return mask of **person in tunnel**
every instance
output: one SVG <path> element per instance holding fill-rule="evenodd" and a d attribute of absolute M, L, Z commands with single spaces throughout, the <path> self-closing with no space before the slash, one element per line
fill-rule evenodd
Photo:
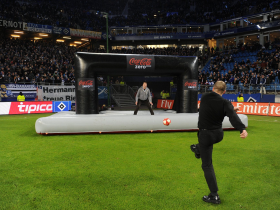
<path fill-rule="evenodd" d="M 142 103 L 144 103 L 148 108 L 151 114 L 151 115 L 155 115 L 154 114 L 152 107 L 153 103 L 152 102 L 152 98 L 151 93 L 148 87 L 147 86 L 147 82 L 143 82 L 143 84 L 138 90 L 135 98 L 136 102 L 135 103 L 137 106 L 134 112 L 134 115 L 137 115 L 137 113 Z"/>

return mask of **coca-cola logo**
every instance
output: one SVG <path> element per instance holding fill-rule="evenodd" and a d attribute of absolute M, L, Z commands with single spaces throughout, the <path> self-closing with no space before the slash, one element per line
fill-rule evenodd
<path fill-rule="evenodd" d="M 140 59 L 132 58 L 129 60 L 129 64 L 132 65 L 136 65 L 147 66 L 151 66 L 151 60 L 153 59 L 147 58 Z"/>
<path fill-rule="evenodd" d="M 79 86 L 93 86 L 93 80 L 89 80 L 85 81 L 81 80 L 79 82 Z"/>
<path fill-rule="evenodd" d="M 197 82 L 186 82 L 185 81 L 184 86 L 189 87 L 197 87 Z"/>
<path fill-rule="evenodd" d="M 148 56 L 132 55 L 128 55 L 126 56 L 127 62 L 127 70 L 130 71 L 137 71 L 141 70 L 150 71 L 154 71 L 155 65 L 155 60 L 154 56 Z"/>
<path fill-rule="evenodd" d="M 134 69 L 141 70 L 141 69 L 148 70 L 153 70 L 154 68 L 154 57 L 152 56 L 148 57 L 136 56 L 127 56 L 128 68 L 130 70 L 136 70 Z"/>
<path fill-rule="evenodd" d="M 184 88 L 182 89 L 187 90 L 197 90 L 198 86 L 197 80 L 189 79 L 188 79 L 184 81 Z"/>
<path fill-rule="evenodd" d="M 94 79 L 92 78 L 82 78 L 78 79 L 78 88 L 79 90 L 83 89 L 94 90 Z"/>

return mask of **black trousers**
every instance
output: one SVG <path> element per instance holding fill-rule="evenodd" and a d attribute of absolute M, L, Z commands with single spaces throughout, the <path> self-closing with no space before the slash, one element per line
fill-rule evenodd
<path fill-rule="evenodd" d="M 141 105 L 141 103 L 144 103 L 148 108 L 152 116 L 153 114 L 154 116 L 154 113 L 148 99 L 146 100 L 140 100 L 139 98 L 137 105 L 137 106 L 134 112 L 134 115 L 137 115 L 137 113 Z"/>
<path fill-rule="evenodd" d="M 223 132 L 222 128 L 220 129 L 210 130 L 206 130 L 200 129 L 198 133 L 198 136 L 199 144 L 197 145 L 199 149 L 202 162 L 202 167 L 206 181 L 210 190 L 210 192 L 214 192 L 213 193 L 218 191 L 218 188 L 215 174 L 214 169 L 212 162 L 212 159 L 213 145 L 223 140 Z"/>

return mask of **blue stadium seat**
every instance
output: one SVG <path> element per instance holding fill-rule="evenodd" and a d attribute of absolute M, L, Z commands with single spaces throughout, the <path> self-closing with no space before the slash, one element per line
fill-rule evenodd
<path fill-rule="evenodd" d="M 275 90 L 275 85 L 270 85 L 271 90 Z"/>

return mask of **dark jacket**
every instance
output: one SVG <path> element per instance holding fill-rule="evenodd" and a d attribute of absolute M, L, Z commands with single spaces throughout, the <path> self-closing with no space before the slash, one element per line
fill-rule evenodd
<path fill-rule="evenodd" d="M 257 84 L 258 78 L 256 77 L 252 77 L 250 81 L 250 84 Z"/>
<path fill-rule="evenodd" d="M 260 80 L 260 84 L 264 85 L 265 83 L 266 85 L 266 79 L 265 78 L 261 78 Z"/>
<path fill-rule="evenodd" d="M 229 117 L 229 120 L 233 127 L 240 131 L 241 132 L 246 129 L 244 124 L 243 124 L 238 116 L 234 110 L 234 108 L 230 101 L 227 100 L 218 94 L 214 92 L 210 92 L 212 93 L 206 93 L 202 95 L 199 112 L 199 116 L 198 127 L 200 129 L 206 129 L 211 130 L 218 129 L 222 128 L 222 123 L 224 119 L 225 116 Z"/>

